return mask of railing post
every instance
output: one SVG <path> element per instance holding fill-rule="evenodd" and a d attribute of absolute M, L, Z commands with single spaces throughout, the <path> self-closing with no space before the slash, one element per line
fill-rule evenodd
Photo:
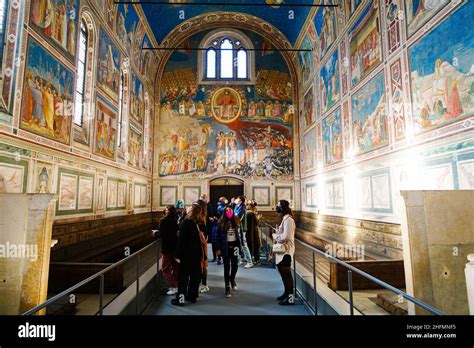
<path fill-rule="evenodd" d="M 297 280 L 296 275 L 297 277 L 296 266 L 296 252 L 293 256 L 293 264 L 294 272 L 293 270 L 294 276 L 294 298 L 296 298 L 297 294 Z"/>
<path fill-rule="evenodd" d="M 99 306 L 99 315 L 103 316 L 103 305 L 104 287 L 104 274 L 101 274 L 100 277 L 100 289 Z"/>
<path fill-rule="evenodd" d="M 317 288 L 316 279 L 317 275 L 316 264 L 316 256 L 314 251 L 312 252 L 313 260 L 313 278 L 314 296 L 314 305 L 315 315 L 318 315 L 317 308 Z"/>
<path fill-rule="evenodd" d="M 159 297 L 161 289 L 161 283 L 159 278 L 160 264 L 159 265 L 161 256 L 160 253 L 161 247 L 159 243 L 157 243 L 157 266 L 156 279 L 157 293 L 157 297 Z"/>
<path fill-rule="evenodd" d="M 348 272 L 348 279 L 349 297 L 350 311 L 350 315 L 352 316 L 354 315 L 353 296 L 353 291 L 352 274 L 352 270 L 349 269 Z"/>
<path fill-rule="evenodd" d="M 137 254 L 137 258 L 136 275 L 136 315 L 139 315 L 139 266 L 140 256 L 141 255 Z"/>

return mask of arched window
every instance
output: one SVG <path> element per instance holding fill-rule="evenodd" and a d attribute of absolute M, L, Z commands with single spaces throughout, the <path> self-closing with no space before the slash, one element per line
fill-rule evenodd
<path fill-rule="evenodd" d="M 200 48 L 204 48 L 199 55 L 199 83 L 213 83 L 220 80 L 231 81 L 238 84 L 249 84 L 253 83 L 255 79 L 254 52 L 252 43 L 244 33 L 234 29 L 219 29 L 210 33 L 201 41 Z"/>
<path fill-rule="evenodd" d="M 122 129 L 123 113 L 124 105 L 123 101 L 124 97 L 124 86 L 125 80 L 124 73 L 122 70 L 120 74 L 119 89 L 119 102 L 118 119 L 117 123 L 118 133 L 117 132 L 118 145 L 119 149 L 122 145 Z"/>
<path fill-rule="evenodd" d="M 234 76 L 234 67 L 233 63 L 234 55 L 233 43 L 227 38 L 221 41 L 220 50 L 220 78 L 225 79 L 232 79 Z"/>
<path fill-rule="evenodd" d="M 3 48 L 5 40 L 5 32 L 7 15 L 8 5 L 9 0 L 0 0 L 0 32 L 1 48 L 3 52 Z"/>
<path fill-rule="evenodd" d="M 217 54 L 215 49 L 210 47 L 207 51 L 206 58 L 206 78 L 209 79 L 215 79 L 217 76 L 216 71 L 216 67 L 217 59 L 216 61 Z"/>
<path fill-rule="evenodd" d="M 247 60 L 248 60 L 247 56 L 247 52 L 244 48 L 240 48 L 237 53 L 237 78 L 242 79 L 246 79 L 248 75 Z"/>
<path fill-rule="evenodd" d="M 95 68 L 95 45 L 96 39 L 95 30 L 96 26 L 93 17 L 87 8 L 81 13 L 79 25 L 79 37 L 77 58 L 76 67 L 76 78 L 73 120 L 74 132 L 74 141 L 76 145 L 89 147 L 91 139 L 90 134 L 94 121 L 93 113 L 95 104 L 93 98 L 93 78 L 92 72 Z"/>
<path fill-rule="evenodd" d="M 74 122 L 77 126 L 82 127 L 84 121 L 85 99 L 86 76 L 87 54 L 89 35 L 87 27 L 85 20 L 81 21 L 79 44 L 78 60 L 77 65 L 76 90 L 75 101 Z"/>

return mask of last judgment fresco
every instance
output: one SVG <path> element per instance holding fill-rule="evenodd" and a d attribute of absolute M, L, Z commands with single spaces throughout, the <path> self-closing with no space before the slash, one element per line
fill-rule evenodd
<path fill-rule="evenodd" d="M 179 51 L 173 53 L 162 77 L 161 106 L 159 129 L 162 139 L 159 148 L 159 173 L 161 177 L 202 177 L 227 174 L 232 174 L 244 177 L 269 178 L 278 178 L 293 177 L 293 129 L 294 109 L 292 97 L 293 90 L 288 70 L 280 53 L 266 52 L 255 57 L 256 71 L 256 81 L 238 85 L 222 83 L 198 84 L 196 67 L 197 53 Z M 267 45 L 255 34 L 246 34 L 258 45 Z M 191 40 L 190 47 L 198 46 L 202 34 L 198 34 Z"/>

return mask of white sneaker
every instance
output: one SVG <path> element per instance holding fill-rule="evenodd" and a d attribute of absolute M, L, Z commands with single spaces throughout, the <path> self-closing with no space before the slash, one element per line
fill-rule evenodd
<path fill-rule="evenodd" d="M 208 293 L 210 290 L 211 289 L 207 286 L 205 286 L 201 288 L 200 293 Z"/>
<path fill-rule="evenodd" d="M 175 295 L 178 291 L 178 288 L 170 288 L 167 293 L 168 297 L 169 296 Z"/>
<path fill-rule="evenodd" d="M 243 267 L 247 269 L 254 267 L 252 266 L 254 266 L 253 263 L 248 263 Z"/>

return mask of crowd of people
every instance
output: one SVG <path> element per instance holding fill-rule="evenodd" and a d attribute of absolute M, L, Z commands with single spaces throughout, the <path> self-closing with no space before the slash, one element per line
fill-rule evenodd
<path fill-rule="evenodd" d="M 186 209 L 183 201 L 179 200 L 175 205 L 168 206 L 165 210 L 165 216 L 160 222 L 159 228 L 156 232 L 156 236 L 162 239 L 162 272 L 170 287 L 166 295 L 175 296 L 170 303 L 177 306 L 183 306 L 186 302 L 195 303 L 200 294 L 210 292 L 207 280 L 207 270 L 209 262 L 215 262 L 219 265 L 223 265 L 225 291 L 224 296 L 228 298 L 238 289 L 236 279 L 239 266 L 249 269 L 260 264 L 260 256 L 261 244 L 259 228 L 259 216 L 257 212 L 257 202 L 241 196 L 229 200 L 224 197 L 219 198 L 216 212 L 204 193 L 199 200 Z M 280 246 L 273 256 L 284 285 L 284 293 L 277 299 L 281 305 L 293 304 L 293 279 L 291 271 L 291 263 L 294 256 L 294 244 L 295 226 L 289 202 L 285 200 L 280 200 L 275 210 L 281 215 L 281 222 L 273 234 L 274 243 Z M 212 261 L 208 259 L 208 243 L 212 244 Z"/>

